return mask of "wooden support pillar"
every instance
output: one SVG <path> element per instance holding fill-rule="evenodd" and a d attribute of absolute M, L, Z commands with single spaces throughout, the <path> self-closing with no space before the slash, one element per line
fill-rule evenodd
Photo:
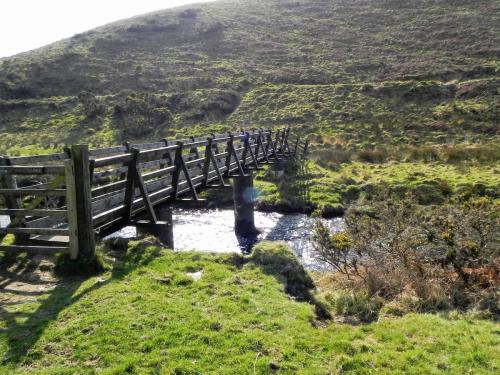
<path fill-rule="evenodd" d="M 266 147 L 266 153 L 268 153 L 270 148 L 271 153 L 270 151 L 269 157 L 276 159 L 278 158 L 277 151 L 275 146 L 275 142 L 273 140 L 272 136 L 272 132 L 269 132 L 268 137 L 268 141 Z M 279 134 L 279 131 L 278 132 Z"/>
<path fill-rule="evenodd" d="M 250 144 L 250 136 L 248 139 L 248 150 L 250 154 L 252 160 L 252 164 L 253 164 L 255 169 L 261 169 L 259 165 L 258 160 L 257 161 L 256 155 L 253 150 Z M 246 158 L 245 159 L 246 161 Z"/>
<path fill-rule="evenodd" d="M 254 236 L 259 233 L 259 232 L 255 226 L 254 217 L 254 203 L 256 199 L 256 195 L 253 186 L 253 176 L 250 170 L 246 175 L 242 175 L 233 177 L 233 191 L 234 201 L 235 223 L 235 234 L 242 236 Z"/>
<path fill-rule="evenodd" d="M 285 142 L 284 144 L 286 137 L 286 133 L 287 133 L 286 129 L 283 129 L 281 132 L 281 136 L 279 139 L 279 148 L 278 146 L 279 153 L 280 153 L 284 155 L 286 151 L 285 148 Z"/>
<path fill-rule="evenodd" d="M 165 153 L 164 157 L 167 161 L 167 164 L 170 166 L 174 165 L 173 160 L 170 154 L 170 151 L 169 151 Z M 163 141 L 166 147 L 170 146 L 171 144 L 167 139 L 163 139 Z"/>
<path fill-rule="evenodd" d="M 281 130 L 278 130 L 276 134 L 276 137 L 274 143 L 273 142 L 275 153 L 275 157 L 278 158 L 278 155 L 281 151 L 279 145 L 281 137 Z"/>
<path fill-rule="evenodd" d="M 140 150 L 133 148 L 131 151 L 133 155 L 133 160 L 129 167 L 129 172 L 132 172 L 133 177 L 135 181 L 135 183 L 139 188 L 141 194 L 145 205 L 146 211 L 151 222 L 156 224 L 157 219 L 152 203 L 150 199 L 148 191 L 143 178 L 141 174 L 141 169 L 138 162 L 140 154 Z"/>
<path fill-rule="evenodd" d="M 199 151 L 197 146 L 192 146 L 190 150 L 190 153 L 195 155 L 195 159 L 199 159 L 200 157 Z M 195 137 L 193 136 L 190 137 L 191 142 L 195 143 L 196 141 Z"/>
<path fill-rule="evenodd" d="M 183 155 L 183 142 L 178 141 L 177 144 L 177 148 L 175 153 L 174 162 L 175 169 L 173 174 L 172 177 L 172 183 L 173 191 L 171 195 L 171 199 L 173 200 L 177 199 L 178 191 L 178 187 L 180 179 L 180 175 L 182 168 L 183 159 L 182 153 Z"/>
<path fill-rule="evenodd" d="M 246 168 L 246 161 L 248 153 L 249 145 L 249 133 L 247 132 L 242 132 L 244 149 L 243 148 L 241 164 L 243 168 Z"/>
<path fill-rule="evenodd" d="M 227 144 L 227 149 L 228 155 L 226 160 L 227 174 L 229 176 L 231 165 L 231 155 L 233 155 L 238 168 L 238 171 L 239 175 L 245 175 L 241 162 L 236 152 L 234 145 L 234 137 L 230 132 L 229 135 L 230 139 Z"/>
<path fill-rule="evenodd" d="M 78 239 L 78 256 L 85 257 L 93 257 L 95 253 L 95 234 L 93 226 L 93 221 L 91 201 L 91 182 L 89 156 L 89 150 L 87 145 L 75 145 L 71 147 L 71 157 L 73 165 L 72 171 L 75 184 L 74 189 L 74 208 L 76 208 L 76 215 Z"/>

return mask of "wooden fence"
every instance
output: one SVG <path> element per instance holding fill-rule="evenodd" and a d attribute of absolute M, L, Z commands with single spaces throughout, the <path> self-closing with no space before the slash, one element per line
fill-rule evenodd
<path fill-rule="evenodd" d="M 260 169 L 262 164 L 271 164 L 277 160 L 307 154 L 308 143 L 298 137 L 292 141 L 290 137 L 290 129 L 281 129 L 274 133 L 268 130 L 263 130 L 234 134 L 230 133 L 175 141 L 166 140 L 145 144 L 126 143 L 122 146 L 91 150 L 86 145 L 76 145 L 59 154 L 24 157 L 0 157 L 0 193 L 6 208 L 0 210 L 0 214 L 10 216 L 10 225 L 0 229 L 0 240 L 9 234 L 15 235 L 15 244 L 0 246 L 0 251 L 14 251 L 42 253 L 66 252 L 72 259 L 93 254 L 96 238 L 101 238 L 145 215 L 151 223 L 157 222 L 154 206 L 184 197 L 197 200 L 199 191 L 218 186 L 226 186 L 225 178 L 245 174 L 245 170 Z"/>

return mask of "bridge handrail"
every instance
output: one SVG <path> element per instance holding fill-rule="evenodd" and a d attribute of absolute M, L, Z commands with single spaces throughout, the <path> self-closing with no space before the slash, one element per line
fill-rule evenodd
<path fill-rule="evenodd" d="M 306 154 L 309 144 L 298 136 L 291 146 L 290 128 L 275 131 L 260 129 L 238 133 L 214 134 L 182 141 L 163 140 L 155 143 L 131 144 L 90 150 L 84 145 L 75 145 L 61 153 L 24 157 L 0 157 L 0 197 L 4 200 L 6 208 L 0 208 L 0 214 L 11 216 L 11 224 L 5 228 L 0 228 L 0 242 L 8 234 L 15 235 L 20 245 L 0 245 L 0 251 L 22 251 L 50 253 L 50 250 L 69 253 L 72 259 L 93 253 L 95 247 L 94 236 L 101 237 L 117 226 L 122 226 L 144 211 L 151 221 L 156 221 L 153 206 L 189 194 L 194 200 L 198 199 L 197 191 L 215 186 L 226 186 L 224 178 L 244 174 L 246 169 L 259 169 L 261 164 L 271 163 L 276 159 Z M 51 236 L 59 238 L 66 237 L 70 239 L 63 246 L 56 240 L 52 241 L 52 246 L 40 246 L 32 241 Z M 23 186 L 17 186 L 16 176 L 23 176 Z M 22 202 L 21 197 L 33 197 L 30 203 Z M 24 183 L 29 176 L 35 176 L 29 184 Z M 40 206 L 46 201 L 54 205 L 47 207 Z"/>

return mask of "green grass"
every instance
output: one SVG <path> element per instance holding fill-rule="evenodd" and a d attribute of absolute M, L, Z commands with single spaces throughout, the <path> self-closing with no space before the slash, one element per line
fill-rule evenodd
<path fill-rule="evenodd" d="M 258 173 L 254 184 L 260 193 L 258 206 L 262 208 L 271 207 L 279 209 L 293 207 L 293 202 L 297 195 L 293 185 L 302 183 L 306 186 L 305 199 L 303 203 L 319 210 L 326 216 L 341 214 L 344 209 L 364 194 L 370 193 L 375 189 L 383 186 L 396 191 L 412 193 L 424 204 L 440 203 L 446 199 L 454 197 L 464 197 L 486 195 L 497 199 L 500 195 L 500 170 L 497 162 L 463 162 L 456 164 L 440 162 L 406 162 L 390 161 L 382 163 L 371 163 L 356 161 L 345 163 L 335 164 L 335 168 L 322 167 L 319 163 L 325 162 L 319 157 L 318 161 L 308 160 L 303 174 L 297 175 L 292 175 L 281 181 L 275 181 L 266 177 L 266 171 Z M 304 207 L 298 206 L 299 211 Z"/>
<path fill-rule="evenodd" d="M 269 267 L 259 265 L 258 260 L 242 263 L 240 256 L 216 256 L 194 253 L 175 253 L 158 249 L 145 243 L 132 243 L 125 258 L 108 273 L 88 279 L 67 279 L 57 285 L 55 289 L 40 296 L 36 301 L 3 306 L 0 330 L 0 351 L 3 355 L 0 372 L 12 374 L 90 374 L 94 373 L 111 374 L 339 374 L 343 373 L 444 374 L 495 374 L 500 368 L 499 324 L 493 322 L 467 319 L 459 316 L 451 319 L 435 315 L 411 314 L 401 318 L 385 318 L 379 322 L 357 326 L 329 323 L 317 323 L 312 306 L 292 299 L 283 292 L 282 278 Z M 195 282 L 187 273 L 203 270 L 202 278 Z"/>

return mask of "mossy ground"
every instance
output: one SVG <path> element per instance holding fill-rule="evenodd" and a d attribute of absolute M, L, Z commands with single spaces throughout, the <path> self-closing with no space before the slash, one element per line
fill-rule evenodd
<path fill-rule="evenodd" d="M 436 315 L 411 314 L 401 318 L 385 318 L 379 322 L 356 326 L 317 321 L 312 304 L 297 301 L 284 293 L 281 275 L 275 274 L 267 261 L 261 266 L 258 259 L 242 262 L 239 255 L 216 256 L 196 253 L 175 253 L 157 248 L 154 244 L 133 242 L 124 258 L 115 263 L 113 270 L 96 277 L 85 279 L 75 278 L 61 280 L 54 288 L 22 303 L 2 304 L 2 319 L 0 335 L 1 372 L 12 374 L 89 374 L 93 373 L 114 374 L 262 374 L 403 373 L 408 374 L 455 373 L 494 374 L 500 369 L 499 326 L 493 322 L 467 319 L 460 316 L 450 319 Z M 201 279 L 196 281 L 187 274 L 202 271 Z"/>

